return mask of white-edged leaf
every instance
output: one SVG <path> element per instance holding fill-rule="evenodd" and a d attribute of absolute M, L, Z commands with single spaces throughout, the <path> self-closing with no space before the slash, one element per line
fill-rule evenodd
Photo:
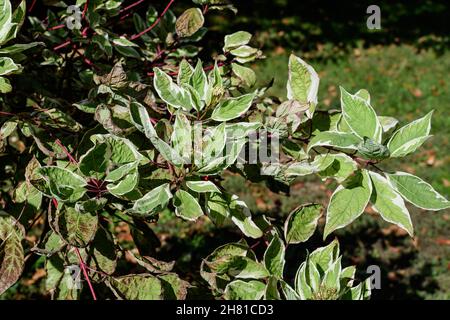
<path fill-rule="evenodd" d="M 219 189 L 213 182 L 209 181 L 203 181 L 199 180 L 201 181 L 186 181 L 186 186 L 191 190 L 198 193 L 218 193 L 222 192 Z"/>
<path fill-rule="evenodd" d="M 428 210 L 433 210 L 435 211 L 445 209 L 450 207 L 450 201 L 440 194 L 429 184 L 418 177 L 408 173 L 402 172 L 397 172 L 394 174 L 386 174 L 387 178 L 395 190 L 402 195 L 403 198 L 417 207 Z"/>
<path fill-rule="evenodd" d="M 249 109 L 252 104 L 253 100 L 255 96 L 254 92 L 249 94 L 246 94 L 239 97 L 233 98 L 229 98 L 219 103 L 214 110 L 211 116 L 212 119 L 216 121 L 228 121 L 239 117 L 245 113 Z"/>
<path fill-rule="evenodd" d="M 323 131 L 315 135 L 310 141 L 307 148 L 308 153 L 313 147 L 320 146 L 326 146 L 335 147 L 343 149 L 356 150 L 358 149 L 358 145 L 361 141 L 361 138 L 352 133 L 339 132 L 333 131 Z"/>
<path fill-rule="evenodd" d="M 155 214 L 165 208 L 172 197 L 168 183 L 159 186 L 147 193 L 141 198 L 136 201 L 133 206 L 131 212 L 137 215 L 144 216 L 150 216 Z"/>
<path fill-rule="evenodd" d="M 345 187 L 342 185 L 338 186 L 331 196 L 327 211 L 326 223 L 324 233 L 324 239 L 332 232 L 337 229 L 344 227 L 351 223 L 363 213 L 366 206 L 369 201 L 372 191 L 372 186 L 368 172 L 366 170 L 362 170 L 345 181 Z"/>
<path fill-rule="evenodd" d="M 380 214 L 383 219 L 400 227 L 408 232 L 410 236 L 413 236 L 413 227 L 410 215 L 404 203 L 403 199 L 392 187 L 388 180 L 379 174 L 374 172 L 369 172 L 372 181 L 373 189 L 371 200 L 374 210 Z"/>
<path fill-rule="evenodd" d="M 203 215 L 203 211 L 197 201 L 192 195 L 187 192 L 183 190 L 178 190 L 174 196 L 173 203 L 175 207 L 175 214 L 180 217 L 186 220 L 193 221 L 197 220 L 201 216 Z"/>
<path fill-rule="evenodd" d="M 309 204 L 307 205 L 302 205 L 292 211 L 289 215 L 285 222 L 284 227 L 284 234 L 287 244 L 295 244 L 307 241 L 313 234 L 317 226 L 317 224 L 322 212 L 322 206 L 318 204 Z"/>
<path fill-rule="evenodd" d="M 341 103 L 343 119 L 354 133 L 361 138 L 368 137 L 381 144 L 382 136 L 382 127 L 378 118 L 374 110 L 368 102 L 359 96 L 350 94 L 341 86 Z"/>
<path fill-rule="evenodd" d="M 430 137 L 429 135 L 431 127 L 431 119 L 433 111 L 430 111 L 427 115 L 408 124 L 395 131 L 388 143 L 387 146 L 390 152 L 390 157 L 402 157 L 407 155 L 415 151 L 419 147 Z"/>
<path fill-rule="evenodd" d="M 302 104 L 310 104 L 310 107 L 306 114 L 311 117 L 317 104 L 317 96 L 319 84 L 319 78 L 317 72 L 308 64 L 300 58 L 292 54 L 289 56 L 289 70 L 287 86 L 287 98 L 290 100 L 296 100 Z"/>

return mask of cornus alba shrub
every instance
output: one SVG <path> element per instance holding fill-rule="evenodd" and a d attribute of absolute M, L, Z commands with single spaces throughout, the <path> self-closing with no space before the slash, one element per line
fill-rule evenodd
<path fill-rule="evenodd" d="M 334 231 L 347 226 L 360 216 L 369 205 L 385 220 L 400 227 L 413 236 L 413 226 L 405 201 L 425 210 L 441 210 L 450 206 L 449 202 L 422 179 L 406 172 L 388 172 L 383 169 L 384 162 L 413 153 L 430 137 L 432 112 L 410 123 L 400 125 L 394 117 L 377 115 L 366 89 L 352 93 L 342 88 L 340 110 L 318 110 L 319 77 L 313 67 L 293 54 L 288 61 L 287 97 L 277 98 L 266 96 L 267 87 L 255 88 L 256 76 L 247 63 L 263 58 L 262 51 L 249 45 L 252 35 L 242 30 L 226 36 L 223 45 L 213 57 L 197 58 L 202 47 L 195 45 L 207 35 L 204 16 L 216 10 L 236 10 L 225 0 L 197 0 L 177 17 L 172 11 L 174 1 L 159 9 L 137 2 L 109 0 L 79 1 L 75 16 L 68 14 L 65 2 L 26 8 L 24 1 L 12 5 L 9 0 L 0 0 L 1 177 L 0 254 L 0 295 L 18 281 L 27 261 L 45 260 L 45 289 L 56 299 L 98 298 L 139 299 L 186 299 L 194 291 L 202 295 L 228 299 L 366 299 L 370 297 L 370 280 L 355 278 L 355 266 L 342 266 L 338 239 L 329 241 Z M 198 267 L 203 283 L 190 283 L 174 272 L 174 262 L 158 261 L 158 236 L 153 230 L 161 211 L 170 211 L 173 218 L 188 224 L 209 220 L 218 227 L 234 225 L 243 238 L 212 250 Z M 301 204 L 283 221 L 280 217 L 253 216 L 243 200 L 221 185 L 221 177 L 227 169 L 251 181 L 266 181 L 271 190 L 286 190 L 295 178 L 311 175 L 334 180 L 338 183 L 326 208 L 317 203 Z M 307 242 L 316 230 L 321 216 L 325 218 L 323 237 L 326 245 L 309 253 L 301 264 L 293 281 L 284 277 L 286 246 Z M 118 223 L 128 224 L 134 244 L 125 245 L 117 239 Z M 255 253 L 249 244 L 257 241 L 268 244 L 265 251 Z M 127 275 L 129 269 L 139 270 Z"/>

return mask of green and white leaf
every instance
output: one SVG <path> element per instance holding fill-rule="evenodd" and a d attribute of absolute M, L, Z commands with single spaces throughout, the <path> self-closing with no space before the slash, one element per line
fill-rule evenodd
<path fill-rule="evenodd" d="M 86 190 L 85 187 L 87 183 L 83 178 L 69 170 L 55 166 L 48 166 L 46 167 L 42 167 L 37 169 L 37 173 L 41 175 L 47 183 L 50 191 L 52 195 L 59 201 L 66 202 L 74 202 L 81 198 L 85 194 Z"/>
<path fill-rule="evenodd" d="M 380 214 L 382 218 L 388 222 L 395 224 L 408 232 L 410 236 L 413 236 L 413 227 L 409 212 L 408 211 L 401 196 L 394 190 L 388 180 L 379 174 L 374 172 L 369 172 L 373 186 L 373 192 L 371 197 L 371 201 L 373 205 L 373 209 Z"/>
<path fill-rule="evenodd" d="M 300 206 L 292 211 L 289 215 L 285 222 L 284 227 L 284 233 L 285 239 L 288 244 L 295 244 L 307 241 L 313 234 L 317 226 L 317 224 L 322 212 L 322 206 L 318 204 L 309 204 Z"/>
<path fill-rule="evenodd" d="M 135 202 L 131 211 L 133 213 L 140 216 L 150 216 L 154 215 L 166 207 L 169 201 L 173 197 L 170 191 L 169 184 L 166 183 L 153 189 Z"/>
<path fill-rule="evenodd" d="M 440 194 L 429 184 L 418 177 L 408 173 L 402 172 L 397 172 L 394 174 L 386 174 L 386 176 L 392 186 L 397 192 L 401 194 L 403 198 L 417 207 L 428 210 L 432 210 L 435 211 L 445 209 L 450 207 L 450 201 Z"/>
<path fill-rule="evenodd" d="M 339 132 L 335 131 L 323 131 L 325 132 L 320 132 L 313 137 L 310 141 L 307 148 L 307 152 L 309 153 L 311 149 L 317 146 L 327 146 L 345 149 L 353 150 L 357 150 L 358 144 L 362 141 L 359 137 L 352 133 Z"/>
<path fill-rule="evenodd" d="M 233 98 L 229 98 L 222 101 L 218 104 L 211 115 L 211 119 L 218 121 L 228 121 L 239 117 L 246 113 L 252 104 L 253 100 L 255 96 L 254 92 L 249 94 L 246 94 L 239 97 Z"/>
<path fill-rule="evenodd" d="M 198 202 L 192 195 L 187 192 L 183 190 L 178 190 L 174 196 L 173 203 L 175 207 L 175 214 L 180 217 L 186 220 L 191 221 L 195 221 L 204 214 Z"/>
<path fill-rule="evenodd" d="M 319 78 L 317 72 L 308 64 L 300 58 L 292 54 L 289 56 L 289 69 L 287 87 L 287 98 L 290 100 L 296 100 L 302 104 L 310 104 L 310 108 L 307 112 L 307 116 L 311 117 L 318 102 L 317 97 L 319 82 Z"/>
<path fill-rule="evenodd" d="M 419 147 L 430 137 L 429 133 L 431 128 L 431 119 L 433 111 L 430 111 L 427 115 L 408 124 L 395 131 L 388 143 L 388 147 L 390 151 L 392 157 L 402 157 L 407 155 L 415 151 Z"/>
<path fill-rule="evenodd" d="M 368 172 L 365 170 L 357 172 L 354 176 L 351 176 L 345 183 L 345 185 L 339 185 L 332 195 L 328 207 L 324 235 L 324 239 L 332 232 L 337 229 L 345 227 L 352 222 L 362 214 L 369 201 L 372 191 L 372 186 Z"/>
<path fill-rule="evenodd" d="M 359 96 L 348 93 L 345 89 L 341 87 L 341 103 L 343 119 L 353 132 L 360 138 L 368 137 L 379 143 L 382 141 L 382 127 L 378 118 L 374 110 L 368 102 Z"/>

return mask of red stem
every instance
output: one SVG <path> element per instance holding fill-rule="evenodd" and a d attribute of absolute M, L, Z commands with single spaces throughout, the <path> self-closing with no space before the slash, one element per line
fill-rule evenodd
<path fill-rule="evenodd" d="M 31 12 L 33 9 L 36 3 L 36 0 L 33 0 L 33 1 L 30 6 L 28 12 Z"/>
<path fill-rule="evenodd" d="M 67 46 L 71 43 L 71 40 L 68 40 L 58 45 L 53 48 L 54 51 L 57 51 Z"/>
<path fill-rule="evenodd" d="M 71 162 L 75 164 L 78 164 L 77 160 L 71 155 L 67 149 L 61 142 L 58 138 L 57 140 L 56 138 L 55 143 L 62 148 L 65 154 L 66 154 L 70 161 Z"/>
<path fill-rule="evenodd" d="M 119 11 L 119 13 L 122 13 L 129 10 L 130 9 L 136 6 L 145 1 L 146 0 L 139 0 L 135 2 L 124 8 Z"/>
<path fill-rule="evenodd" d="M 169 9 L 172 4 L 173 4 L 174 0 L 170 0 L 170 1 L 163 11 L 155 21 L 152 25 L 147 28 L 139 33 L 132 36 L 130 37 L 132 38 L 129 39 L 134 40 L 138 38 L 152 30 L 160 21 Z"/>
<path fill-rule="evenodd" d="M 82 19 L 84 19 L 87 12 L 87 11 L 89 4 L 89 0 L 87 0 L 84 7 L 82 14 Z"/>
<path fill-rule="evenodd" d="M 65 24 L 62 24 L 58 25 L 51 27 L 46 30 L 50 31 L 57 30 L 65 27 Z"/>
<path fill-rule="evenodd" d="M 78 248 L 76 247 L 72 247 L 74 248 L 79 260 L 80 266 L 83 272 L 85 278 L 88 284 L 93 300 L 97 300 L 97 298 L 91 282 L 86 269 L 86 266 L 80 253 Z"/>

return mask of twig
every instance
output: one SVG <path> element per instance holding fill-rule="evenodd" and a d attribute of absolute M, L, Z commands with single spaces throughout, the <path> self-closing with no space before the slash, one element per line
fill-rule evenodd
<path fill-rule="evenodd" d="M 122 13 L 129 10 L 134 7 L 140 4 L 146 0 L 139 0 L 135 2 L 120 10 L 119 13 Z"/>
<path fill-rule="evenodd" d="M 93 300 L 97 300 L 97 298 L 91 282 L 88 274 L 86 268 L 86 266 L 80 253 L 78 248 L 77 247 L 73 247 L 77 255 L 79 260 L 80 266 L 82 270 L 89 287 Z"/>
<path fill-rule="evenodd" d="M 58 146 L 62 148 L 65 154 L 66 154 L 70 161 L 71 162 L 77 165 L 78 165 L 78 161 L 73 157 L 67 149 L 61 142 L 59 139 L 56 139 L 55 142 Z"/>
<path fill-rule="evenodd" d="M 158 17 L 152 25 L 135 35 L 131 36 L 130 40 L 134 40 L 138 38 L 152 30 L 161 20 L 162 18 L 167 12 L 172 4 L 173 4 L 174 0 L 170 0 L 170 1 L 163 11 Z"/>

